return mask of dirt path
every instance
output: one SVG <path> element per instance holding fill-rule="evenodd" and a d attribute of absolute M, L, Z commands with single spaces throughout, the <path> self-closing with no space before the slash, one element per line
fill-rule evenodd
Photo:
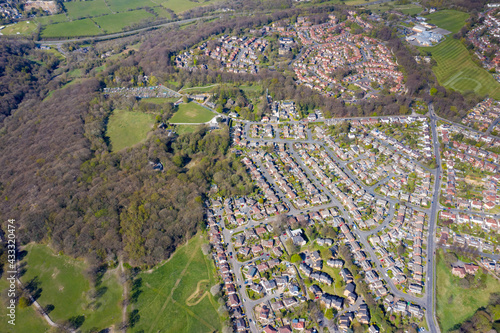
<path fill-rule="evenodd" d="M 192 311 L 188 311 L 187 308 L 184 307 L 173 299 L 173 294 L 174 292 L 177 288 L 182 280 L 183 277 L 186 273 L 189 266 L 193 260 L 197 253 L 197 248 L 192 254 L 181 273 L 180 272 L 179 277 L 176 281 L 172 289 L 171 289 L 169 297 L 166 299 L 162 307 L 159 311 L 148 332 L 151 333 L 156 325 L 159 319 L 169 302 L 171 302 L 175 303 L 184 308 L 187 312 L 196 317 L 200 320 L 201 318 L 197 317 Z M 166 281 L 165 284 L 169 282 L 170 281 Z M 208 324 L 205 321 L 204 324 Z"/>
<path fill-rule="evenodd" d="M 201 284 L 207 282 L 209 283 L 210 282 L 207 278 L 206 280 L 202 280 L 198 281 L 196 290 L 186 299 L 186 305 L 190 306 L 194 306 L 201 302 L 208 294 L 208 291 L 206 291 L 200 296 L 197 294 L 199 293 L 201 288 Z M 191 302 L 191 299 L 193 299 L 197 297 L 198 295 L 199 297 L 199 299 L 194 302 Z"/>
<path fill-rule="evenodd" d="M 123 285 L 123 291 L 122 296 L 123 300 L 122 317 L 122 321 L 124 324 L 127 320 L 127 306 L 128 292 L 127 285 L 126 281 Z M 121 259 L 119 265 L 120 270 L 119 270 L 122 274 L 126 274 L 123 266 L 123 262 Z M 124 325 L 123 332 L 126 333 L 126 325 Z M 118 276 L 119 278 L 119 282 L 120 280 L 120 276 Z M 119 275 L 118 270 L 117 273 Z"/>

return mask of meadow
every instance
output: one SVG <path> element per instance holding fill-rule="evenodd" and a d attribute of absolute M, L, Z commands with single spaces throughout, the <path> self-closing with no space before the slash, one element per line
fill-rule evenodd
<path fill-rule="evenodd" d="M 178 112 L 177 110 L 169 121 L 171 123 L 204 123 L 210 121 L 215 115 L 215 114 L 203 107 L 193 102 L 183 103 L 178 106 Z"/>
<path fill-rule="evenodd" d="M 154 7 L 159 5 L 153 2 L 154 1 L 146 0 L 106 0 L 106 2 L 109 6 L 112 11 L 115 12 L 123 12 L 132 9 L 148 7 Z"/>
<path fill-rule="evenodd" d="M 26 264 L 26 272 L 21 279 L 24 284 L 34 280 L 41 291 L 38 301 L 42 307 L 52 304 L 54 308 L 49 314 L 52 320 L 59 323 L 63 323 L 71 317 L 83 315 L 85 319 L 81 328 L 84 332 L 94 327 L 101 330 L 117 324 L 121 321 L 121 306 L 122 288 L 118 281 L 117 275 L 112 271 L 106 272 L 98 289 L 103 294 L 95 299 L 90 296 L 93 292 L 89 281 L 85 275 L 85 271 L 88 267 L 85 262 L 54 253 L 47 245 L 31 244 L 26 247 L 27 255 L 24 260 Z M 34 320 L 32 325 L 45 326 L 39 324 Z"/>
<path fill-rule="evenodd" d="M 161 4 L 163 7 L 168 8 L 175 12 L 176 13 L 180 13 L 194 8 L 210 4 L 217 2 L 212 0 L 211 0 L 203 2 L 197 2 L 182 0 L 158 0 L 160 1 L 156 1 L 156 2 Z"/>
<path fill-rule="evenodd" d="M 146 113 L 121 110 L 114 110 L 109 119 L 106 134 L 109 137 L 113 151 L 118 151 L 126 147 L 132 146 L 146 139 L 148 133 L 152 128 L 154 121 L 154 116 Z"/>
<path fill-rule="evenodd" d="M 221 323 L 217 311 L 219 305 L 208 289 L 216 283 L 214 276 L 214 266 L 210 256 L 203 256 L 200 245 L 205 241 L 201 235 L 195 235 L 188 243 L 178 248 L 169 260 L 159 265 L 150 272 L 142 272 L 138 276 L 141 280 L 141 292 L 136 303 L 131 306 L 131 310 L 138 310 L 139 319 L 134 329 L 134 333 L 139 331 L 150 332 L 173 332 L 177 333 L 206 332 L 213 332 L 221 329 Z"/>
<path fill-rule="evenodd" d="M 106 15 L 94 18 L 94 22 L 100 26 L 104 33 L 114 33 L 122 31 L 122 29 L 135 23 L 139 23 L 141 20 L 149 18 L 154 18 L 155 16 L 149 13 L 142 9 L 143 10 L 137 10 L 114 14 Z"/>
<path fill-rule="evenodd" d="M 103 33 L 101 29 L 99 29 L 91 19 L 86 18 L 86 19 L 72 21 L 70 22 L 66 22 L 49 25 L 42 29 L 41 35 L 46 38 L 53 37 L 62 37 L 60 36 L 68 37 L 89 36 L 98 35 Z"/>
<path fill-rule="evenodd" d="M 64 7 L 66 8 L 67 14 L 70 19 L 77 19 L 87 17 L 93 17 L 112 13 L 112 11 L 106 6 L 106 2 L 103 0 L 92 0 L 90 1 L 78 1 L 64 2 Z"/>
<path fill-rule="evenodd" d="M 448 332 L 456 325 L 461 323 L 473 315 L 477 309 L 487 305 L 491 294 L 500 292 L 500 283 L 490 275 L 487 275 L 486 288 L 480 290 L 472 288 L 468 289 L 461 288 L 459 284 L 459 278 L 452 275 L 451 271 L 444 262 L 442 250 L 438 250 L 436 267 L 437 281 L 436 289 L 437 295 L 437 308 L 436 312 L 440 326 L 443 332 Z"/>

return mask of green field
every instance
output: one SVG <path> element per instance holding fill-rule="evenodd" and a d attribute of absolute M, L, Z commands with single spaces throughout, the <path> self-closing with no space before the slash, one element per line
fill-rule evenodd
<path fill-rule="evenodd" d="M 138 277 L 142 279 L 142 292 L 139 296 L 137 303 L 131 306 L 139 311 L 140 318 L 134 328 L 134 332 L 142 331 L 149 332 L 172 332 L 176 333 L 207 332 L 221 331 L 221 323 L 217 311 L 219 305 L 209 292 L 209 288 L 216 283 L 214 276 L 214 266 L 210 256 L 203 256 L 201 249 L 201 245 L 204 240 L 197 234 L 185 245 L 179 248 L 168 261 L 154 269 L 151 273 L 141 273 Z"/>
<path fill-rule="evenodd" d="M 215 115 L 215 114 L 203 107 L 193 102 L 186 103 L 188 104 L 183 103 L 179 105 L 178 110 L 172 117 L 169 121 L 171 123 L 204 123 L 210 121 Z"/>
<path fill-rule="evenodd" d="M 0 30 L 1 33 L 5 35 L 14 35 L 18 34 L 23 35 L 28 35 L 36 31 L 37 29 L 38 24 L 36 22 L 32 21 L 21 21 L 21 22 L 9 25 L 4 28 L 5 29 Z"/>
<path fill-rule="evenodd" d="M 112 14 L 111 10 L 107 7 L 104 0 L 92 0 L 90 1 L 73 1 L 64 3 L 64 7 L 66 8 L 67 14 L 70 19 L 77 19 L 87 17 L 92 17 L 107 14 Z"/>
<path fill-rule="evenodd" d="M 192 133 L 196 131 L 200 126 L 205 126 L 203 125 L 178 125 L 175 127 L 175 131 L 177 135 L 181 135 L 187 133 Z"/>
<path fill-rule="evenodd" d="M 445 29 L 454 33 L 458 32 L 465 24 L 465 22 L 468 18 L 470 14 L 454 10 L 441 10 L 430 14 L 425 17 L 428 18 L 428 22 L 436 25 L 441 28 Z"/>
<path fill-rule="evenodd" d="M 106 0 L 107 3 L 113 12 L 123 12 L 132 9 L 148 7 L 154 7 L 159 5 L 149 0 Z"/>
<path fill-rule="evenodd" d="M 25 247 L 28 253 L 25 259 L 27 265 L 26 273 L 21 279 L 24 284 L 35 278 L 39 283 L 38 288 L 42 289 L 41 294 L 38 301 L 42 307 L 51 304 L 55 307 L 50 313 L 51 320 L 61 323 L 74 316 L 82 315 L 86 318 L 81 327 L 84 332 L 94 327 L 103 329 L 119 323 L 121 319 L 121 303 L 122 288 L 118 281 L 117 275 L 112 271 L 106 272 L 99 287 L 103 292 L 102 296 L 93 300 L 90 295 L 92 292 L 89 280 L 84 276 L 87 266 L 84 262 L 61 255 L 54 254 L 50 248 L 44 245 L 31 245 Z"/>
<path fill-rule="evenodd" d="M 33 307 L 29 307 L 22 309 L 17 306 L 16 313 L 16 325 L 12 327 L 7 321 L 11 319 L 6 316 L 6 311 L 0 311 L 0 332 L 10 333 L 27 332 L 55 332 L 44 320 L 36 311 Z M 0 300 L 3 308 L 8 302 L 7 294 L 4 292 L 10 287 L 6 279 L 7 277 L 5 272 L 0 279 L 0 289 L 2 291 Z"/>
<path fill-rule="evenodd" d="M 49 24 L 56 23 L 67 22 L 68 20 L 66 14 L 54 14 L 56 15 L 43 16 L 37 17 L 36 20 L 39 23 L 43 25 L 47 25 Z"/>
<path fill-rule="evenodd" d="M 469 90 L 473 90 L 480 95 L 488 95 L 496 99 L 500 99 L 500 83 L 496 81 L 490 73 L 473 62 L 469 53 L 463 44 L 459 41 L 449 36 L 446 40 L 434 47 L 422 48 L 432 53 L 432 58 L 436 60 L 437 65 L 432 68 L 440 84 L 446 87 L 462 92 Z"/>
<path fill-rule="evenodd" d="M 148 133 L 152 128 L 154 121 L 154 116 L 146 113 L 121 110 L 114 110 L 112 115 L 110 116 L 106 134 L 110 139 L 113 151 L 118 151 L 126 147 L 129 147 L 146 139 Z"/>
<path fill-rule="evenodd" d="M 390 3 L 382 3 L 384 4 L 379 4 L 366 6 L 366 8 L 377 14 L 392 10 L 398 11 L 406 15 L 415 15 L 421 13 L 423 9 L 422 7 L 414 4 L 400 5 L 394 5 Z"/>
<path fill-rule="evenodd" d="M 197 7 L 203 6 L 217 2 L 212 0 L 201 2 L 203 1 L 197 2 L 182 0 L 159 0 L 155 2 L 162 4 L 161 5 L 172 10 L 176 13 L 184 12 L 184 11 Z"/>
<path fill-rule="evenodd" d="M 78 20 L 70 22 L 66 22 L 49 25 L 45 27 L 42 31 L 42 37 L 66 37 L 89 36 L 98 35 L 103 33 L 102 30 L 97 27 L 91 19 L 85 18 L 87 19 Z"/>
<path fill-rule="evenodd" d="M 144 10 L 135 10 L 116 14 L 112 14 L 98 17 L 94 18 L 94 22 L 100 26 L 104 31 L 106 33 L 113 33 L 122 31 L 122 29 L 135 23 L 138 23 L 142 20 L 148 18 L 154 18 L 155 16 L 149 13 Z"/>
<path fill-rule="evenodd" d="M 437 283 L 436 287 L 437 293 L 437 308 L 436 312 L 440 326 L 443 332 L 447 332 L 456 325 L 461 323 L 473 315 L 478 308 L 488 305 L 489 298 L 491 294 L 500 292 L 500 283 L 490 275 L 487 276 L 486 289 L 464 289 L 459 286 L 459 278 L 452 275 L 451 270 L 446 265 L 442 256 L 442 250 L 438 250 L 436 269 L 437 279 Z"/>

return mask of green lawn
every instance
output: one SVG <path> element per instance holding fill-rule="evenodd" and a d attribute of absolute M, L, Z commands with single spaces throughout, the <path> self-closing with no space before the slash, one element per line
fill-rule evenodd
<path fill-rule="evenodd" d="M 42 37 L 66 37 L 89 36 L 98 35 L 103 33 L 102 30 L 97 27 L 91 19 L 86 18 L 86 19 L 71 21 L 73 22 L 66 22 L 49 25 L 44 28 L 42 32 Z"/>
<path fill-rule="evenodd" d="M 487 305 L 491 294 L 500 292 L 500 283 L 489 274 L 486 283 L 486 289 L 463 289 L 458 285 L 459 278 L 452 275 L 451 270 L 447 268 L 442 256 L 442 250 L 438 250 L 436 269 L 437 279 L 437 283 L 436 287 L 437 293 L 437 315 L 440 326 L 443 332 L 449 331 L 456 325 L 461 323 L 474 314 L 477 309 Z"/>
<path fill-rule="evenodd" d="M 68 16 L 72 19 L 76 19 L 86 17 L 91 17 L 108 14 L 111 14 L 112 12 L 106 5 L 105 0 L 93 0 L 91 1 L 78 1 L 64 2 L 63 4 L 67 11 Z"/>
<path fill-rule="evenodd" d="M 115 273 L 110 271 L 105 274 L 100 287 L 105 291 L 102 296 L 95 300 L 91 299 L 90 295 L 92 291 L 89 280 L 84 276 L 87 265 L 82 261 L 73 259 L 63 255 L 54 254 L 50 248 L 44 245 L 31 245 L 26 248 L 28 253 L 25 259 L 27 263 L 27 273 L 20 279 L 25 283 L 35 278 L 39 281 L 39 287 L 42 291 L 38 301 L 42 306 L 53 304 L 55 309 L 50 313 L 51 320 L 61 323 L 74 316 L 83 315 L 85 320 L 81 328 L 85 331 L 95 327 L 99 329 L 104 329 L 119 323 L 121 319 L 121 303 L 122 288 Z"/>
<path fill-rule="evenodd" d="M 465 24 L 466 19 L 468 19 L 469 15 L 468 13 L 458 11 L 454 10 L 441 10 L 430 14 L 425 17 L 428 18 L 428 22 L 436 25 L 441 28 L 445 29 L 454 33 L 458 32 Z"/>
<path fill-rule="evenodd" d="M 473 62 L 469 53 L 463 44 L 459 41 L 449 36 L 441 43 L 433 47 L 423 48 L 422 49 L 432 52 L 432 56 L 438 64 L 432 68 L 440 84 L 446 87 L 462 92 L 468 90 L 472 90 L 481 95 L 489 94 L 489 96 L 499 100 L 500 96 L 500 83 L 496 81 L 490 73 Z"/>
<path fill-rule="evenodd" d="M 10 333 L 27 332 L 54 332 L 41 316 L 37 314 L 34 308 L 30 307 L 22 309 L 17 306 L 16 313 L 16 325 L 14 326 L 8 324 L 9 317 L 6 316 L 7 312 L 5 311 L 0 311 L 0 332 Z M 0 290 L 6 291 L 8 288 L 7 276 L 5 272 L 0 279 Z M 8 301 L 7 294 L 2 291 L 0 299 L 3 309 Z"/>
<path fill-rule="evenodd" d="M 175 129 L 176 134 L 181 135 L 187 133 L 192 133 L 196 131 L 199 127 L 204 125 L 177 125 Z"/>
<path fill-rule="evenodd" d="M 147 98 L 141 99 L 140 103 L 149 103 L 158 104 L 160 105 L 169 102 L 173 103 L 180 99 L 178 98 L 167 98 L 156 97 L 152 98 Z"/>
<path fill-rule="evenodd" d="M 132 9 L 148 7 L 154 7 L 159 5 L 149 0 L 106 0 L 106 1 L 110 8 L 113 12 L 123 12 Z"/>
<path fill-rule="evenodd" d="M 129 147 L 146 139 L 148 133 L 151 129 L 154 122 L 154 115 L 138 112 L 119 110 L 114 110 L 112 115 L 110 116 L 107 129 L 107 135 L 110 139 L 113 151 L 118 151 L 126 147 Z"/>
<path fill-rule="evenodd" d="M 23 35 L 28 35 L 36 31 L 38 24 L 34 21 L 30 20 L 32 21 L 24 21 L 6 26 L 4 29 L 0 30 L 1 33 L 5 35 L 14 35 L 18 34 Z"/>
<path fill-rule="evenodd" d="M 173 332 L 177 333 L 208 332 L 221 331 L 221 322 L 217 313 L 219 305 L 209 292 L 209 288 L 215 284 L 214 271 L 214 266 L 210 256 L 203 256 L 200 245 L 205 241 L 197 234 L 185 245 L 177 249 L 171 258 L 162 265 L 160 265 L 150 273 L 141 273 L 138 277 L 142 279 L 142 292 L 139 296 L 137 303 L 132 305 L 132 308 L 137 309 L 140 317 L 133 331 L 156 332 Z"/>
<path fill-rule="evenodd" d="M 116 14 L 112 14 L 98 17 L 94 18 L 94 22 L 100 26 L 104 31 L 106 33 L 113 33 L 122 31 L 122 29 L 135 23 L 138 23 L 142 20 L 148 18 L 154 18 L 155 16 L 149 13 L 144 10 L 135 10 Z"/>
<path fill-rule="evenodd" d="M 215 114 L 203 107 L 193 102 L 186 103 L 179 104 L 178 110 L 172 117 L 169 121 L 171 123 L 204 123 L 210 121 L 215 115 Z"/>

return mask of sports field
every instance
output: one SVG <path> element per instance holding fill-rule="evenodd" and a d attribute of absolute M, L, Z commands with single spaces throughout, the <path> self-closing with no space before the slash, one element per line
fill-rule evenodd
<path fill-rule="evenodd" d="M 135 10 L 121 13 L 114 14 L 97 17 L 93 19 L 95 23 L 99 25 L 103 29 L 105 33 L 113 33 L 122 31 L 122 29 L 135 23 L 139 23 L 142 19 L 153 18 L 155 16 L 149 13 L 144 10 Z"/>
<path fill-rule="evenodd" d="M 193 102 L 183 103 L 178 106 L 178 111 L 173 114 L 172 118 L 168 121 L 171 123 L 204 123 L 209 121 L 216 116 L 215 114 L 203 107 Z"/>
<path fill-rule="evenodd" d="M 428 22 L 436 25 L 440 28 L 450 31 L 454 33 L 458 32 L 465 24 L 465 22 L 468 18 L 469 14 L 464 12 L 453 10 L 441 10 L 430 14 L 425 17 L 428 18 Z"/>
<path fill-rule="evenodd" d="M 94 300 L 91 296 L 92 291 L 89 280 L 85 277 L 85 270 L 89 267 L 82 261 L 73 259 L 63 255 L 57 255 L 48 247 L 44 245 L 33 244 L 26 247 L 28 253 L 25 260 L 27 264 L 26 273 L 21 279 L 25 284 L 34 279 L 38 282 L 38 288 L 42 288 L 38 301 L 42 307 L 51 304 L 55 307 L 50 313 L 50 318 L 56 322 L 61 323 L 72 317 L 82 315 L 86 318 L 81 327 L 82 331 L 86 331 L 94 327 L 101 330 L 121 322 L 121 306 L 122 288 L 115 273 L 111 271 L 106 272 L 99 287 L 102 295 Z"/>
<path fill-rule="evenodd" d="M 126 147 L 129 147 L 146 139 L 148 133 L 152 128 L 154 121 L 154 116 L 146 113 L 121 110 L 114 110 L 109 119 L 106 135 L 110 138 L 111 145 L 113 151 L 118 151 Z"/>
<path fill-rule="evenodd" d="M 129 310 L 138 309 L 139 320 L 132 331 L 137 332 L 142 330 L 146 333 L 159 332 L 185 333 L 198 332 L 211 332 L 220 331 L 221 323 L 217 311 L 219 305 L 209 292 L 210 287 L 215 284 L 214 271 L 214 266 L 210 256 L 203 256 L 200 245 L 205 241 L 200 235 L 195 235 L 187 244 L 179 247 L 168 261 L 160 265 L 150 273 L 144 272 L 137 277 L 142 279 L 142 291 L 139 295 L 137 303 L 131 306 Z"/>
<path fill-rule="evenodd" d="M 440 84 L 446 87 L 460 92 L 464 92 L 471 89 L 480 95 L 488 95 L 496 99 L 500 99 L 500 83 L 495 80 L 492 75 L 472 61 L 470 54 L 461 42 L 449 36 L 445 41 L 433 47 L 422 48 L 431 52 L 433 58 L 438 64 L 432 68 Z"/>
<path fill-rule="evenodd" d="M 86 18 L 86 19 L 71 21 L 73 22 L 66 22 L 49 25 L 42 29 L 42 37 L 66 37 L 89 36 L 98 35 L 103 33 L 102 30 L 97 27 L 91 19 Z"/>
<path fill-rule="evenodd" d="M 443 332 L 448 332 L 456 325 L 461 323 L 474 314 L 478 308 L 488 305 L 489 298 L 491 294 L 500 292 L 500 283 L 490 275 L 487 275 L 486 288 L 480 290 L 472 288 L 466 289 L 459 286 L 459 278 L 451 274 L 451 270 L 447 267 L 443 259 L 442 250 L 438 250 L 436 270 L 437 278 L 437 284 L 436 288 L 437 294 L 437 312 L 438 321 Z"/>
<path fill-rule="evenodd" d="M 4 29 L 0 30 L 1 33 L 5 35 L 29 35 L 37 31 L 37 26 L 38 26 L 37 22 L 31 21 L 23 21 L 18 23 L 17 23 L 6 26 Z"/>

